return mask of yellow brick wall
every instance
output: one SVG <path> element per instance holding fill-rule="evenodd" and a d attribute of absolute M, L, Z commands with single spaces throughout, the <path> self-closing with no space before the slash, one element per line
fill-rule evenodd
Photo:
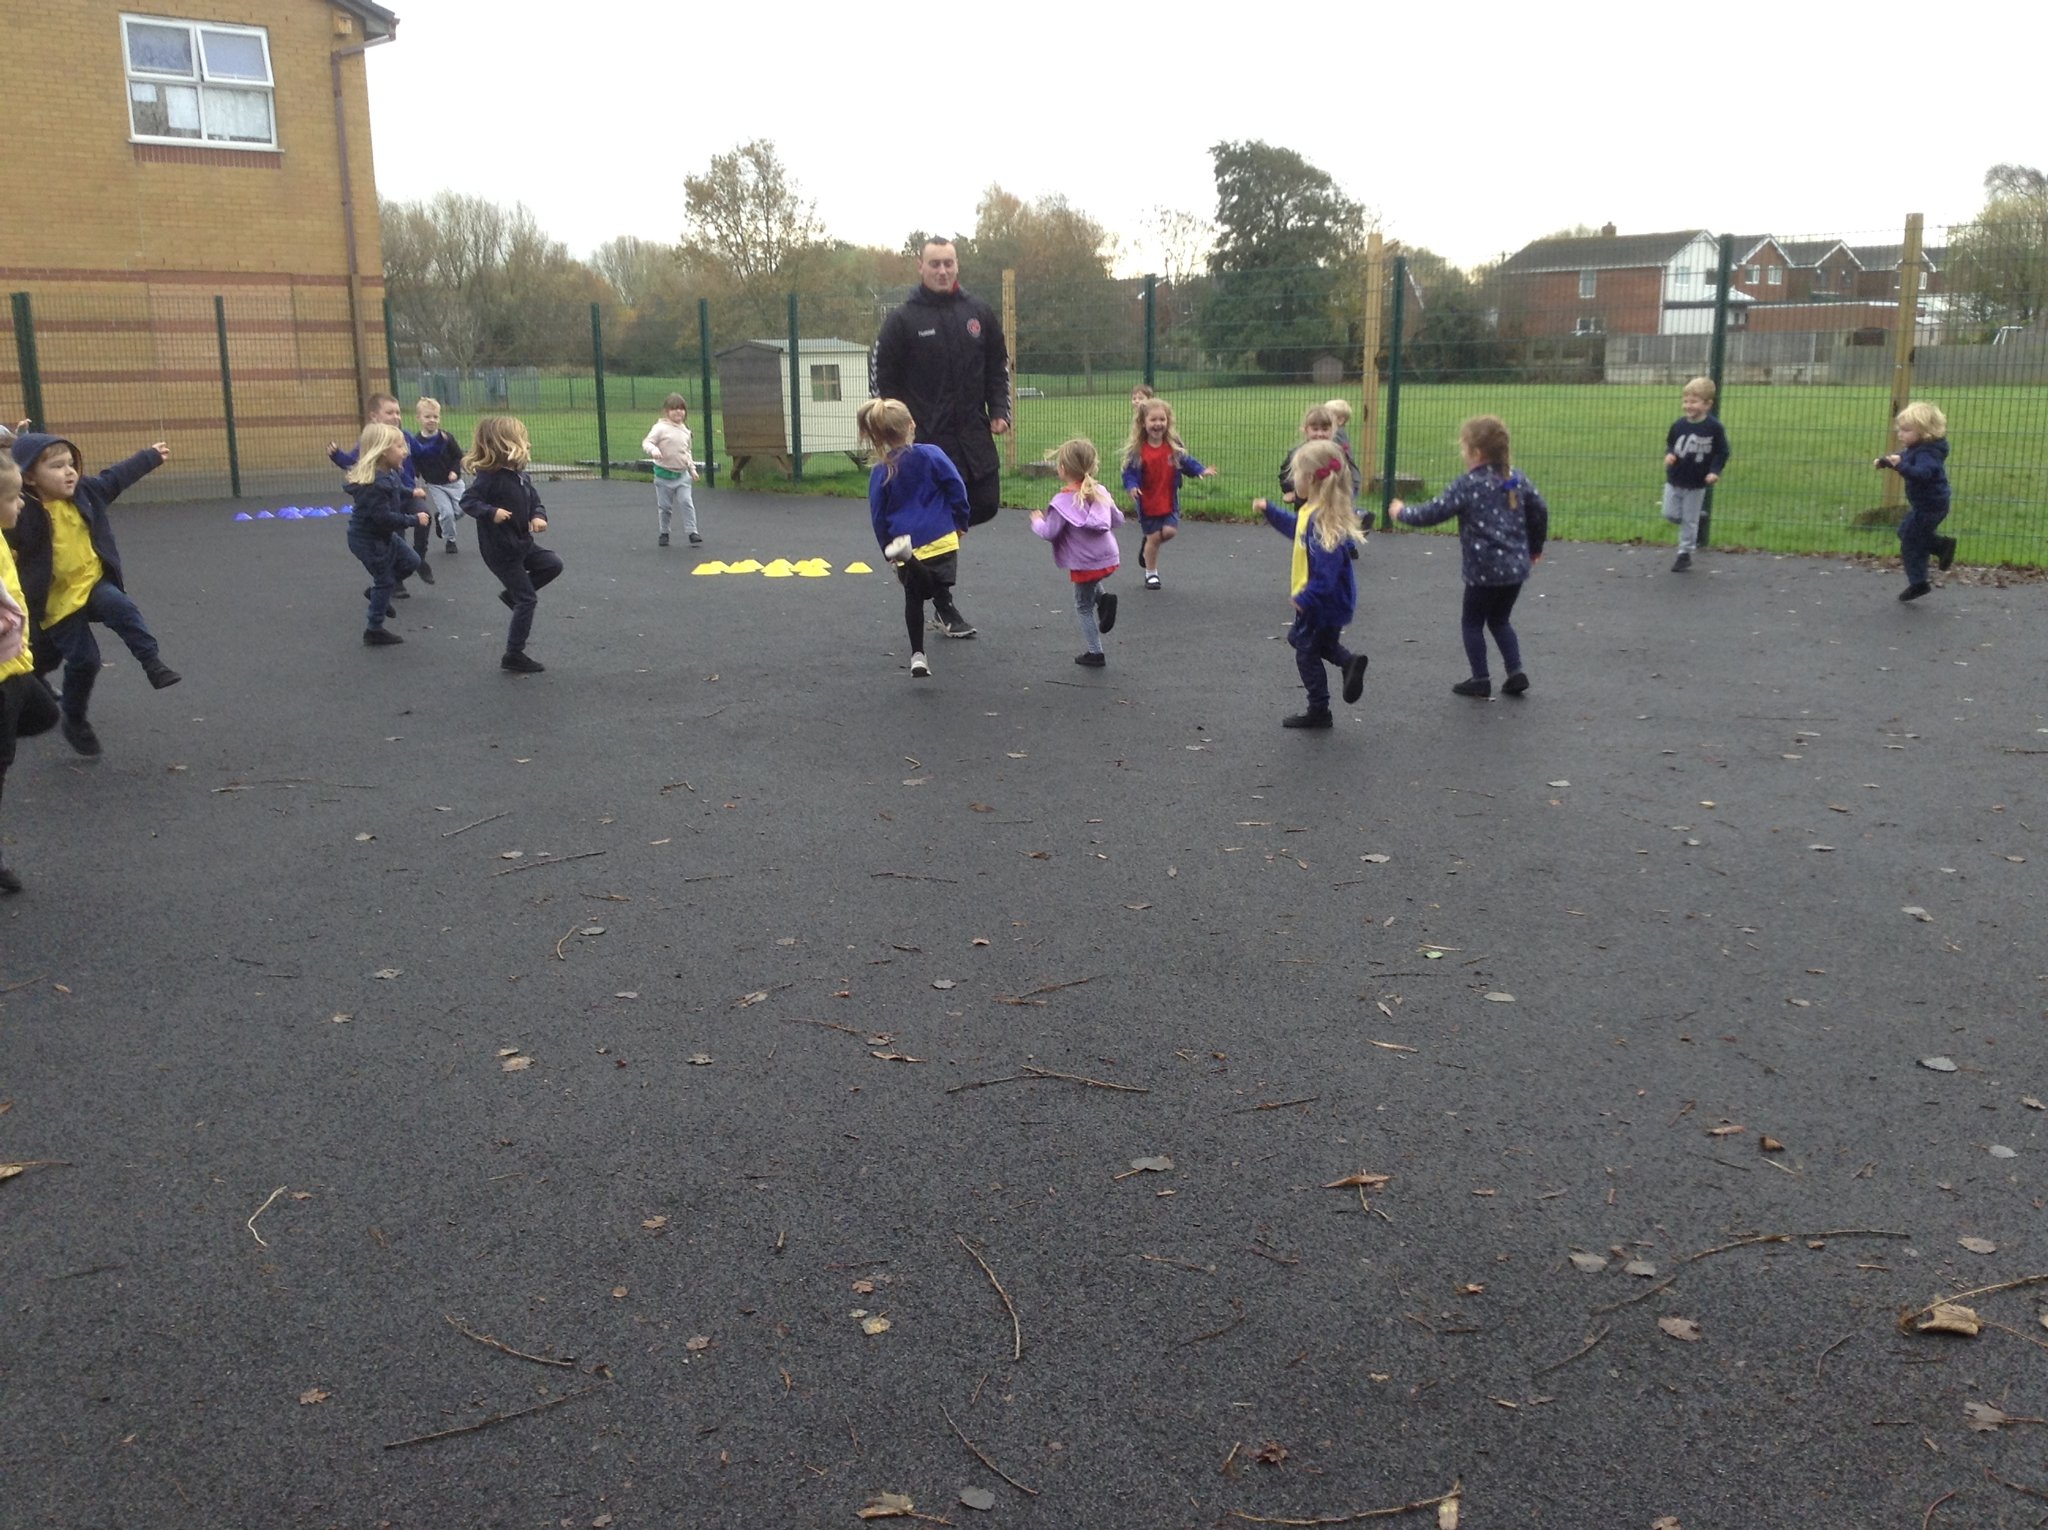
<path fill-rule="evenodd" d="M 173 464 L 156 478 L 224 478 L 227 459 L 213 297 L 225 298 L 241 462 L 246 476 L 307 465 L 326 473 L 319 456 L 329 438 L 352 437 L 359 421 L 348 316 L 347 259 L 330 61 L 333 50 L 362 42 L 360 23 L 345 38 L 334 31 L 335 8 L 319 0 L 179 0 L 160 8 L 132 4 L 130 13 L 261 26 L 269 38 L 279 150 L 140 150 L 131 141 L 119 4 L 109 0 L 40 0 L 9 18 L 8 55 L 58 62 L 25 90 L 17 80 L 5 105 L 11 164 L 34 167 L 38 196 L 13 198 L 0 217 L 0 292 L 30 294 L 47 419 L 102 464 L 156 438 L 173 440 Z M 360 318 L 370 387 L 383 387 L 382 265 L 364 60 L 359 54 L 341 64 L 363 302 Z M 13 344 L 0 348 L 0 412 L 16 419 L 22 388 Z"/>

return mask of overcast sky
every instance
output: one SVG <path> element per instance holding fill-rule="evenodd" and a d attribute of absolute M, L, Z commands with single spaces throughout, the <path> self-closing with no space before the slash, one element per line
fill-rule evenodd
<path fill-rule="evenodd" d="M 683 230 L 682 178 L 752 137 L 768 137 L 834 237 L 895 248 L 912 228 L 972 230 L 977 196 L 992 181 L 1027 199 L 1057 192 L 1124 239 L 1123 270 L 1151 268 L 1146 228 L 1158 206 L 1214 216 L 1211 143 L 1253 137 L 1297 150 L 1380 216 L 1386 233 L 1472 266 L 1570 224 L 1896 239 L 1908 211 L 1937 223 L 1974 216 L 1986 167 L 2001 160 L 2048 165 L 2048 129 L 2023 72 L 2038 64 L 2039 25 L 1992 3 L 1681 6 L 1630 4 L 1327 7 L 1328 25 L 1312 31 L 1298 8 L 1046 3 L 964 7 L 613 0 L 389 0 L 402 18 L 397 39 L 368 55 L 378 188 L 403 201 L 450 189 L 527 206 L 579 256 L 619 233 L 673 242 Z"/>

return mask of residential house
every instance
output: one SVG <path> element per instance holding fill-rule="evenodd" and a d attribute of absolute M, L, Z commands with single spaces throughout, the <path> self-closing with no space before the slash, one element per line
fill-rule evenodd
<path fill-rule="evenodd" d="M 1497 269 L 1501 334 L 1506 339 L 1531 339 L 1574 335 L 1686 333 L 1711 329 L 1713 305 L 1712 283 L 1718 268 L 1718 246 L 1712 233 L 1699 229 L 1623 236 L 1610 223 L 1598 235 L 1537 240 L 1507 258 Z"/>
<path fill-rule="evenodd" d="M 49 77 L 10 89 L 7 156 L 16 193 L 0 227 L 0 292 L 14 294 L 15 341 L 0 350 L 0 410 L 37 406 L 48 425 L 78 439 L 89 464 L 103 464 L 155 438 L 173 442 L 173 461 L 144 487 L 193 494 L 226 483 L 229 456 L 220 355 L 225 348 L 233 388 L 239 465 L 253 485 L 295 469 L 301 483 L 329 439 L 354 433 L 364 393 L 385 384 L 382 263 L 363 52 L 396 36 L 397 16 L 369 0 L 181 0 L 162 12 L 100 0 L 41 0 L 14 13 L 6 32 L 11 57 L 39 59 Z"/>

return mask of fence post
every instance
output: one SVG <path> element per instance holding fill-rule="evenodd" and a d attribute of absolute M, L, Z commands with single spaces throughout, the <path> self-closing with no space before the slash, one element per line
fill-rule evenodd
<path fill-rule="evenodd" d="M 793 482 L 801 482 L 803 478 L 803 461 L 801 427 L 802 402 L 800 385 L 801 371 L 799 309 L 799 296 L 793 292 L 787 296 L 789 363 L 790 430 L 789 444 Z"/>
<path fill-rule="evenodd" d="M 1717 418 L 1722 410 L 1721 396 L 1724 384 L 1727 324 L 1730 307 L 1729 291 L 1733 266 L 1733 235 L 1723 234 L 1719 242 L 1716 291 L 1708 375 L 1715 388 Z M 1704 490 L 1696 538 L 1697 546 L 1704 548 L 1710 544 L 1714 491 L 1714 485 L 1708 484 Z"/>
<path fill-rule="evenodd" d="M 716 487 L 715 438 L 715 414 L 712 401 L 712 368 L 711 335 L 708 299 L 700 298 L 698 305 L 700 332 L 700 359 L 702 374 L 702 400 L 704 448 L 702 465 L 707 486 Z"/>
<path fill-rule="evenodd" d="M 383 324 L 387 350 L 387 386 L 395 398 L 399 393 L 393 312 L 392 302 L 388 296 L 382 301 Z"/>
<path fill-rule="evenodd" d="M 1386 273 L 1383 236 L 1376 231 L 1368 235 L 1362 333 L 1361 409 L 1357 423 L 1359 449 L 1369 465 L 1376 460 L 1381 439 L 1378 362 L 1381 345 Z"/>
<path fill-rule="evenodd" d="M 594 301 L 590 306 L 590 313 L 598 435 L 600 478 L 608 481 L 611 467 L 608 440 L 603 340 L 600 305 Z"/>
<path fill-rule="evenodd" d="M 242 491 L 227 329 L 223 296 L 216 294 L 213 300 L 217 335 L 228 462 L 230 477 L 231 497 L 240 499 Z"/>
<path fill-rule="evenodd" d="M 1897 448 L 1892 433 L 1892 420 L 1911 400 L 1916 347 L 1917 315 L 1924 220 L 1919 212 L 1907 216 L 1900 264 L 1898 311 L 1895 323 L 1890 409 L 1878 455 L 1885 455 Z M 1897 473 L 1884 473 L 1882 507 L 1896 516 L 1904 497 L 1904 481 Z"/>
<path fill-rule="evenodd" d="M 30 297 L 27 292 L 17 292 L 11 295 L 12 319 L 16 343 L 18 367 L 22 382 L 24 415 L 35 430 L 42 431 L 46 422 Z"/>
<path fill-rule="evenodd" d="M 1390 506 L 1394 498 L 1398 442 L 1405 304 L 1408 265 L 1405 256 L 1397 256 L 1394 261 L 1391 327 L 1385 421 L 1385 436 L 1381 499 L 1382 529 L 1391 528 Z"/>
<path fill-rule="evenodd" d="M 1005 467 L 1014 473 L 1018 464 L 1018 402 L 1017 360 L 1018 350 L 1017 308 L 1017 286 L 1015 269 L 1006 268 L 1002 274 L 1003 323 L 1006 342 L 1006 360 L 1010 393 L 1011 417 L 1010 428 L 1005 435 Z"/>
<path fill-rule="evenodd" d="M 1147 274 L 1144 278 L 1143 294 L 1144 314 L 1143 381 L 1148 388 L 1156 387 L 1157 293 L 1157 278 L 1155 274 Z"/>

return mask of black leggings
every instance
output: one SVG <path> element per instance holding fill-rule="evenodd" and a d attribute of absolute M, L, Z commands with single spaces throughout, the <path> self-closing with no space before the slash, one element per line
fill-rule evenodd
<path fill-rule="evenodd" d="M 952 612 L 951 588 L 957 567 L 957 554 L 950 552 L 928 560 L 910 558 L 897 567 L 897 575 L 903 588 L 906 629 L 912 653 L 923 652 L 925 628 L 924 606 L 928 600 L 936 613 L 943 617 Z"/>
<path fill-rule="evenodd" d="M 1518 637 L 1510 621 L 1510 615 L 1523 586 L 1517 585 L 1489 586 L 1469 585 L 1465 587 L 1461 621 L 1463 641 L 1474 678 L 1488 678 L 1488 662 L 1485 634 L 1490 629 L 1500 649 L 1503 664 L 1510 675 L 1522 668 Z"/>

